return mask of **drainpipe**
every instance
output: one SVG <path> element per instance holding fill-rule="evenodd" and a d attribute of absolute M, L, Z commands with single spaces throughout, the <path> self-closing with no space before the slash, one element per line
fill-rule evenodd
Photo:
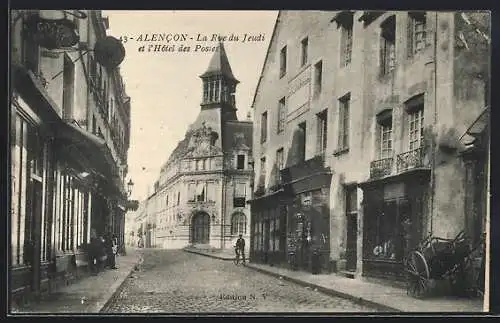
<path fill-rule="evenodd" d="M 437 41 L 438 31 L 437 33 L 438 25 L 438 12 L 435 12 L 435 17 L 434 40 L 433 48 L 434 64 L 434 85 L 433 83 L 434 91 L 434 111 L 433 130 L 436 125 L 437 119 L 437 57 Z M 435 214 L 434 210 L 435 190 L 435 179 L 436 157 L 436 151 L 437 143 L 433 140 L 431 145 L 432 151 L 432 157 L 431 180 L 431 202 L 430 222 L 428 226 L 432 234 L 433 231 L 433 219 Z"/>
<path fill-rule="evenodd" d="M 225 208 L 226 200 L 226 189 L 225 191 L 226 185 L 226 175 L 225 177 L 226 172 L 224 168 L 224 163 L 225 155 L 223 158 L 223 174 L 221 182 L 222 184 L 222 195 L 221 204 L 222 202 L 221 209 L 221 249 L 224 249 L 225 241 L 225 229 L 224 231 L 225 225 L 225 214 L 226 206 Z"/>

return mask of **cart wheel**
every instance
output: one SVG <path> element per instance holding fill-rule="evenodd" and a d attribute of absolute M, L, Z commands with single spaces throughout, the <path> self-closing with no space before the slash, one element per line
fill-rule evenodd
<path fill-rule="evenodd" d="M 421 252 L 417 251 L 412 251 L 408 256 L 405 262 L 405 269 L 407 273 L 407 294 L 408 294 L 414 297 L 422 297 L 427 292 L 428 286 L 428 281 L 430 277 L 429 269 L 425 258 Z"/>

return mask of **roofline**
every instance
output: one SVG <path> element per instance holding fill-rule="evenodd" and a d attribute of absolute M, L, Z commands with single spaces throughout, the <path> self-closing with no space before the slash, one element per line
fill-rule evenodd
<path fill-rule="evenodd" d="M 265 58 L 262 67 L 259 79 L 257 85 L 255 89 L 253 100 L 251 105 L 251 109 L 254 109 L 255 102 L 257 94 L 258 89 L 259 89 L 262 78 L 263 73 L 268 60 L 268 59 L 270 48 L 275 37 L 278 22 L 279 22 L 281 16 L 282 10 L 279 10 L 275 22 L 273 29 L 273 32 L 267 49 Z"/>

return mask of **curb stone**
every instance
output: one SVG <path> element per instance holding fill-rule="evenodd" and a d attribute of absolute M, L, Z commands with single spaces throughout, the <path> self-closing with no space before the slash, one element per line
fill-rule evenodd
<path fill-rule="evenodd" d="M 247 264 L 246 267 L 265 274 L 276 277 L 282 277 L 282 279 L 299 285 L 316 289 L 321 292 L 330 296 L 338 297 L 350 300 L 360 305 L 372 307 L 386 312 L 402 312 L 401 310 L 396 308 L 392 307 L 379 303 L 338 291 L 318 285 L 290 277 L 285 275 L 272 272 L 259 268 L 255 267 L 251 264 Z"/>
<path fill-rule="evenodd" d="M 109 306 L 112 301 L 115 297 L 121 291 L 125 281 L 133 274 L 135 266 L 137 265 L 137 263 L 130 267 L 131 268 L 128 274 L 125 275 L 124 279 L 118 280 L 113 283 L 108 292 L 105 293 L 105 297 L 102 297 L 107 300 L 103 303 L 104 302 L 99 302 L 94 306 L 94 310 L 91 312 L 99 313 L 103 313 Z"/>
<path fill-rule="evenodd" d="M 330 296 L 338 297 L 350 300 L 357 304 L 371 307 L 387 312 L 402 312 L 401 310 L 396 308 L 362 298 L 328 288 L 322 286 L 307 282 L 280 274 L 268 271 L 267 270 L 255 267 L 250 263 L 246 265 L 246 267 L 265 274 L 276 277 L 282 277 L 283 280 L 286 280 L 299 285 L 307 287 L 314 288 L 321 292 Z M 185 252 L 187 252 L 221 260 L 232 260 L 232 258 L 229 259 L 214 255 L 193 250 L 184 249 Z"/>

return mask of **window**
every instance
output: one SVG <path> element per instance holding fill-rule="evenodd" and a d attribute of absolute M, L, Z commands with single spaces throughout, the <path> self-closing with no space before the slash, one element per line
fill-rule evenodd
<path fill-rule="evenodd" d="M 247 220 L 245 214 L 241 213 L 236 213 L 232 215 L 231 222 L 231 234 L 233 235 L 246 234 L 247 226 Z"/>
<path fill-rule="evenodd" d="M 298 125 L 299 134 L 300 134 L 299 138 L 298 151 L 298 156 L 299 162 L 301 162 L 305 161 L 306 147 L 306 140 L 307 136 L 306 127 L 306 122 L 303 122 Z"/>
<path fill-rule="evenodd" d="M 236 207 L 245 207 L 246 199 L 246 184 L 244 183 L 236 183 L 234 187 L 233 206 Z"/>
<path fill-rule="evenodd" d="M 353 14 L 349 12 L 344 15 L 342 20 L 339 23 L 341 27 L 341 50 L 340 57 L 341 67 L 345 67 L 349 65 L 351 61 L 352 55 L 353 33 Z"/>
<path fill-rule="evenodd" d="M 263 113 L 261 117 L 261 143 L 263 143 L 267 141 L 267 111 Z"/>
<path fill-rule="evenodd" d="M 285 46 L 281 49 L 280 54 L 280 78 L 282 77 L 286 74 L 287 66 L 287 47 Z"/>
<path fill-rule="evenodd" d="M 260 174 L 261 174 L 260 176 L 264 179 L 265 179 L 266 173 L 266 158 L 264 157 L 262 157 L 260 163 Z"/>
<path fill-rule="evenodd" d="M 345 95 L 347 96 L 342 97 L 339 101 L 339 137 L 338 150 L 345 150 L 349 148 L 349 140 L 350 122 L 349 118 L 350 108 L 350 94 Z"/>
<path fill-rule="evenodd" d="M 411 57 L 421 51 L 425 49 L 426 45 L 426 16 L 425 12 L 408 12 L 408 26 L 407 24 L 408 31 L 408 37 L 407 41 L 408 45 L 408 56 Z"/>
<path fill-rule="evenodd" d="M 207 182 L 207 190 L 206 188 L 207 201 L 211 201 L 212 202 L 216 200 L 217 192 L 217 187 L 215 182 Z"/>
<path fill-rule="evenodd" d="M 381 71 L 382 75 L 387 74 L 394 70 L 395 66 L 395 35 L 396 29 L 395 16 L 390 16 L 381 26 L 381 53 L 380 57 L 381 61 Z"/>
<path fill-rule="evenodd" d="M 324 155 L 327 145 L 327 111 L 326 109 L 321 112 L 317 114 L 317 154 L 320 155 Z"/>
<path fill-rule="evenodd" d="M 188 201 L 194 201 L 196 200 L 197 188 L 195 183 L 188 183 Z"/>
<path fill-rule="evenodd" d="M 205 186 L 206 186 L 204 182 L 200 182 L 197 184 L 196 197 L 196 201 L 200 202 L 204 202 L 205 200 L 206 193 Z"/>
<path fill-rule="evenodd" d="M 180 205 L 180 192 L 178 192 L 177 195 L 177 205 Z"/>
<path fill-rule="evenodd" d="M 169 197 L 170 196 L 166 195 L 166 204 L 167 208 L 169 204 Z"/>
<path fill-rule="evenodd" d="M 279 172 L 283 169 L 284 165 L 284 152 L 283 148 L 281 148 L 276 151 L 276 164 L 278 169 L 279 179 L 281 183 L 281 172 Z"/>
<path fill-rule="evenodd" d="M 315 86 L 314 91 L 314 95 L 317 96 L 321 93 L 322 85 L 322 61 L 320 61 L 315 64 L 314 73 L 315 77 L 315 81 L 314 86 Z"/>
<path fill-rule="evenodd" d="M 383 159 L 392 157 L 392 117 L 390 116 L 382 120 L 379 120 L 380 138 L 380 158 Z"/>
<path fill-rule="evenodd" d="M 63 118 L 68 120 L 73 118 L 74 89 L 75 74 L 74 65 L 70 58 L 66 55 L 64 55 L 63 76 Z"/>
<path fill-rule="evenodd" d="M 286 108 L 286 104 L 285 97 L 283 97 L 283 98 L 279 100 L 278 107 L 278 118 L 277 133 L 279 134 L 283 132 L 285 127 Z"/>
<path fill-rule="evenodd" d="M 301 42 L 301 66 L 304 66 L 306 63 L 307 65 L 308 57 L 308 39 L 306 36 Z"/>
<path fill-rule="evenodd" d="M 423 105 L 415 108 L 409 115 L 409 151 L 414 150 L 420 148 L 423 142 L 423 111 L 424 113 Z"/>
<path fill-rule="evenodd" d="M 239 154 L 237 156 L 237 169 L 243 170 L 244 168 L 245 170 L 245 155 Z"/>

